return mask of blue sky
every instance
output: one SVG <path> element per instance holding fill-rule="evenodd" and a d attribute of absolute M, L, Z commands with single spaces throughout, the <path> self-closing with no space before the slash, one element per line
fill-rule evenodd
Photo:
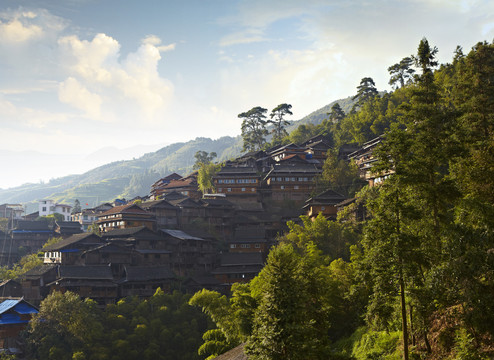
<path fill-rule="evenodd" d="M 0 5 L 0 161 L 9 176 L 0 176 L 0 189 L 85 171 L 109 161 L 132 157 L 176 141 L 187 141 L 199 136 L 216 137 L 240 134 L 240 122 L 236 115 L 255 106 L 271 109 L 283 102 L 292 103 L 295 121 L 336 99 L 354 95 L 361 78 L 371 76 L 379 90 L 389 90 L 387 67 L 414 53 L 421 38 L 426 36 L 431 44 L 438 47 L 440 62 L 449 62 L 456 46 L 460 45 L 467 51 L 478 41 L 492 41 L 494 37 L 494 2 L 470 0 L 380 0 L 366 1 L 336 0 L 202 0 L 194 1 L 138 0 L 2 0 Z"/>

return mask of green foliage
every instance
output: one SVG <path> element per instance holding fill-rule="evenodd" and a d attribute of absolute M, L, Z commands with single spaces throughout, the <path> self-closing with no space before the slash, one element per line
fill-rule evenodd
<path fill-rule="evenodd" d="M 352 197 L 364 186 L 366 182 L 360 179 L 360 173 L 356 164 L 351 161 L 349 162 L 345 159 L 339 158 L 337 151 L 330 149 L 327 154 L 327 157 L 323 165 L 323 171 L 321 175 L 317 180 L 317 184 L 321 191 L 329 188 L 345 196 Z"/>
<path fill-rule="evenodd" d="M 301 248 L 304 248 L 312 243 L 325 255 L 327 255 L 332 259 L 343 258 L 349 260 L 349 249 L 350 245 L 356 244 L 359 238 L 358 234 L 350 224 L 343 224 L 328 220 L 320 213 L 313 221 L 306 216 L 301 216 L 302 226 L 291 221 L 287 222 L 290 232 L 283 237 L 288 241 L 291 242 Z"/>
<path fill-rule="evenodd" d="M 317 135 L 318 135 L 319 131 L 318 127 L 312 124 L 302 124 L 295 129 L 295 130 L 290 133 L 289 138 L 289 139 L 291 143 L 300 144 L 304 142 Z"/>
<path fill-rule="evenodd" d="M 144 301 L 136 297 L 123 299 L 116 304 L 107 306 L 104 311 L 99 311 L 92 300 L 83 300 L 73 293 L 52 293 L 42 302 L 39 313 L 30 324 L 26 337 L 28 359 L 87 359 L 128 360 L 175 359 L 196 360 L 201 358 L 195 353 L 201 342 L 201 334 L 209 328 L 206 319 L 195 309 L 187 305 L 188 296 L 179 293 L 165 294 L 159 288 L 153 297 Z"/>
<path fill-rule="evenodd" d="M 353 339 L 353 343 L 352 354 L 356 360 L 401 360 L 401 353 L 399 350 L 399 346 L 400 332 L 371 331 L 365 328 L 361 328 L 356 333 L 356 338 Z"/>
<path fill-rule="evenodd" d="M 242 123 L 241 127 L 243 142 L 243 151 L 254 151 L 261 150 L 266 142 L 265 138 L 268 133 L 266 126 L 267 123 L 265 114 L 267 111 L 267 109 L 258 106 L 251 109 L 251 110 L 239 114 L 238 118 L 242 119 Z"/>
<path fill-rule="evenodd" d="M 204 194 L 214 192 L 215 188 L 213 178 L 216 174 L 221 168 L 221 164 L 205 163 L 200 163 L 198 170 L 198 175 L 197 179 L 198 185 L 199 190 Z"/>
<path fill-rule="evenodd" d="M 74 204 L 74 206 L 72 210 L 72 214 L 80 213 L 82 210 L 80 202 L 78 199 L 75 199 Z"/>
<path fill-rule="evenodd" d="M 414 61 L 412 57 L 404 57 L 400 62 L 389 67 L 388 70 L 391 76 L 389 83 L 392 86 L 396 89 L 400 87 L 404 87 L 405 85 L 409 84 L 413 81 L 413 77 L 415 70 L 411 66 L 413 65 Z"/>
<path fill-rule="evenodd" d="M 454 349 L 455 355 L 454 360 L 486 360 L 489 359 L 485 356 L 483 356 L 479 350 L 474 338 L 465 328 L 459 328 L 456 333 L 455 345 Z"/>
<path fill-rule="evenodd" d="M 8 225 L 9 219 L 5 218 L 1 218 L 0 216 L 0 231 L 7 232 L 8 230 Z"/>
<path fill-rule="evenodd" d="M 285 128 L 289 123 L 289 121 L 285 120 L 283 116 L 289 115 L 293 115 L 292 110 L 291 112 L 292 105 L 284 103 L 274 108 L 271 112 L 270 116 L 270 120 L 268 120 L 268 123 L 273 124 L 273 128 L 272 132 L 273 136 L 271 146 L 275 146 L 281 144 L 283 140 L 288 134 Z"/>
<path fill-rule="evenodd" d="M 25 255 L 11 268 L 4 266 L 0 267 L 0 278 L 5 279 L 14 279 L 19 277 L 23 274 L 32 269 L 43 264 L 43 253 L 38 253 L 34 254 L 29 254 Z"/>

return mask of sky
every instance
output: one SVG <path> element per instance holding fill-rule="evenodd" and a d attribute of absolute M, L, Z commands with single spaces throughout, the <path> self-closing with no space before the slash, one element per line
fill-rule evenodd
<path fill-rule="evenodd" d="M 441 63 L 450 62 L 458 44 L 467 52 L 479 41 L 494 40 L 494 0 L 180 0 L 0 0 L 0 165 L 0 188 L 9 188 L 29 182 L 36 183 L 71 174 L 79 174 L 108 162 L 133 158 L 171 143 L 202 137 L 238 136 L 241 122 L 236 115 L 257 106 L 272 109 L 283 102 L 291 104 L 294 115 L 289 119 L 297 120 L 335 100 L 354 95 L 361 79 L 372 76 L 379 91 L 390 91 L 388 67 L 415 53 L 420 40 L 424 37 L 439 49 L 438 58 Z"/>

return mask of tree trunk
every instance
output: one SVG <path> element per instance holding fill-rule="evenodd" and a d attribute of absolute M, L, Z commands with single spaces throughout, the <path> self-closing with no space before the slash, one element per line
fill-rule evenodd
<path fill-rule="evenodd" d="M 409 360 L 408 338 L 407 315 L 406 311 L 405 292 L 405 287 L 402 270 L 400 269 L 399 279 L 400 287 L 401 309 L 402 324 L 403 342 L 403 360 Z"/>

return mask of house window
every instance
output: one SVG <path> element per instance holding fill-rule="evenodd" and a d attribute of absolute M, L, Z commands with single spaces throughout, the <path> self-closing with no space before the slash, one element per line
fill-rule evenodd
<path fill-rule="evenodd" d="M 242 188 L 241 191 L 244 192 L 246 191 L 246 188 Z"/>
<path fill-rule="evenodd" d="M 297 186 L 296 184 L 294 187 L 295 190 L 298 190 L 299 188 L 298 184 Z"/>
<path fill-rule="evenodd" d="M 233 190 L 231 188 L 227 188 L 227 192 L 231 192 Z"/>
<path fill-rule="evenodd" d="M 296 179 L 297 178 L 293 177 L 292 176 L 291 181 L 296 181 Z"/>
<path fill-rule="evenodd" d="M 222 188 L 218 188 L 218 192 L 222 193 L 220 192 L 222 192 Z"/>
<path fill-rule="evenodd" d="M 235 249 L 236 248 L 236 244 L 230 244 L 230 248 Z"/>
<path fill-rule="evenodd" d="M 251 191 L 254 192 L 255 192 L 255 188 L 251 188 Z"/>
<path fill-rule="evenodd" d="M 325 206 L 323 206 L 322 205 L 321 210 L 325 210 Z"/>
<path fill-rule="evenodd" d="M 280 187 L 283 191 L 285 188 L 285 186 L 281 185 Z"/>
<path fill-rule="evenodd" d="M 260 244 L 255 244 L 255 248 L 260 248 Z"/>
<path fill-rule="evenodd" d="M 42 211 L 45 212 L 46 211 L 46 207 L 42 207 Z"/>
<path fill-rule="evenodd" d="M 282 181 L 282 177 L 278 177 L 277 176 L 276 181 Z"/>

